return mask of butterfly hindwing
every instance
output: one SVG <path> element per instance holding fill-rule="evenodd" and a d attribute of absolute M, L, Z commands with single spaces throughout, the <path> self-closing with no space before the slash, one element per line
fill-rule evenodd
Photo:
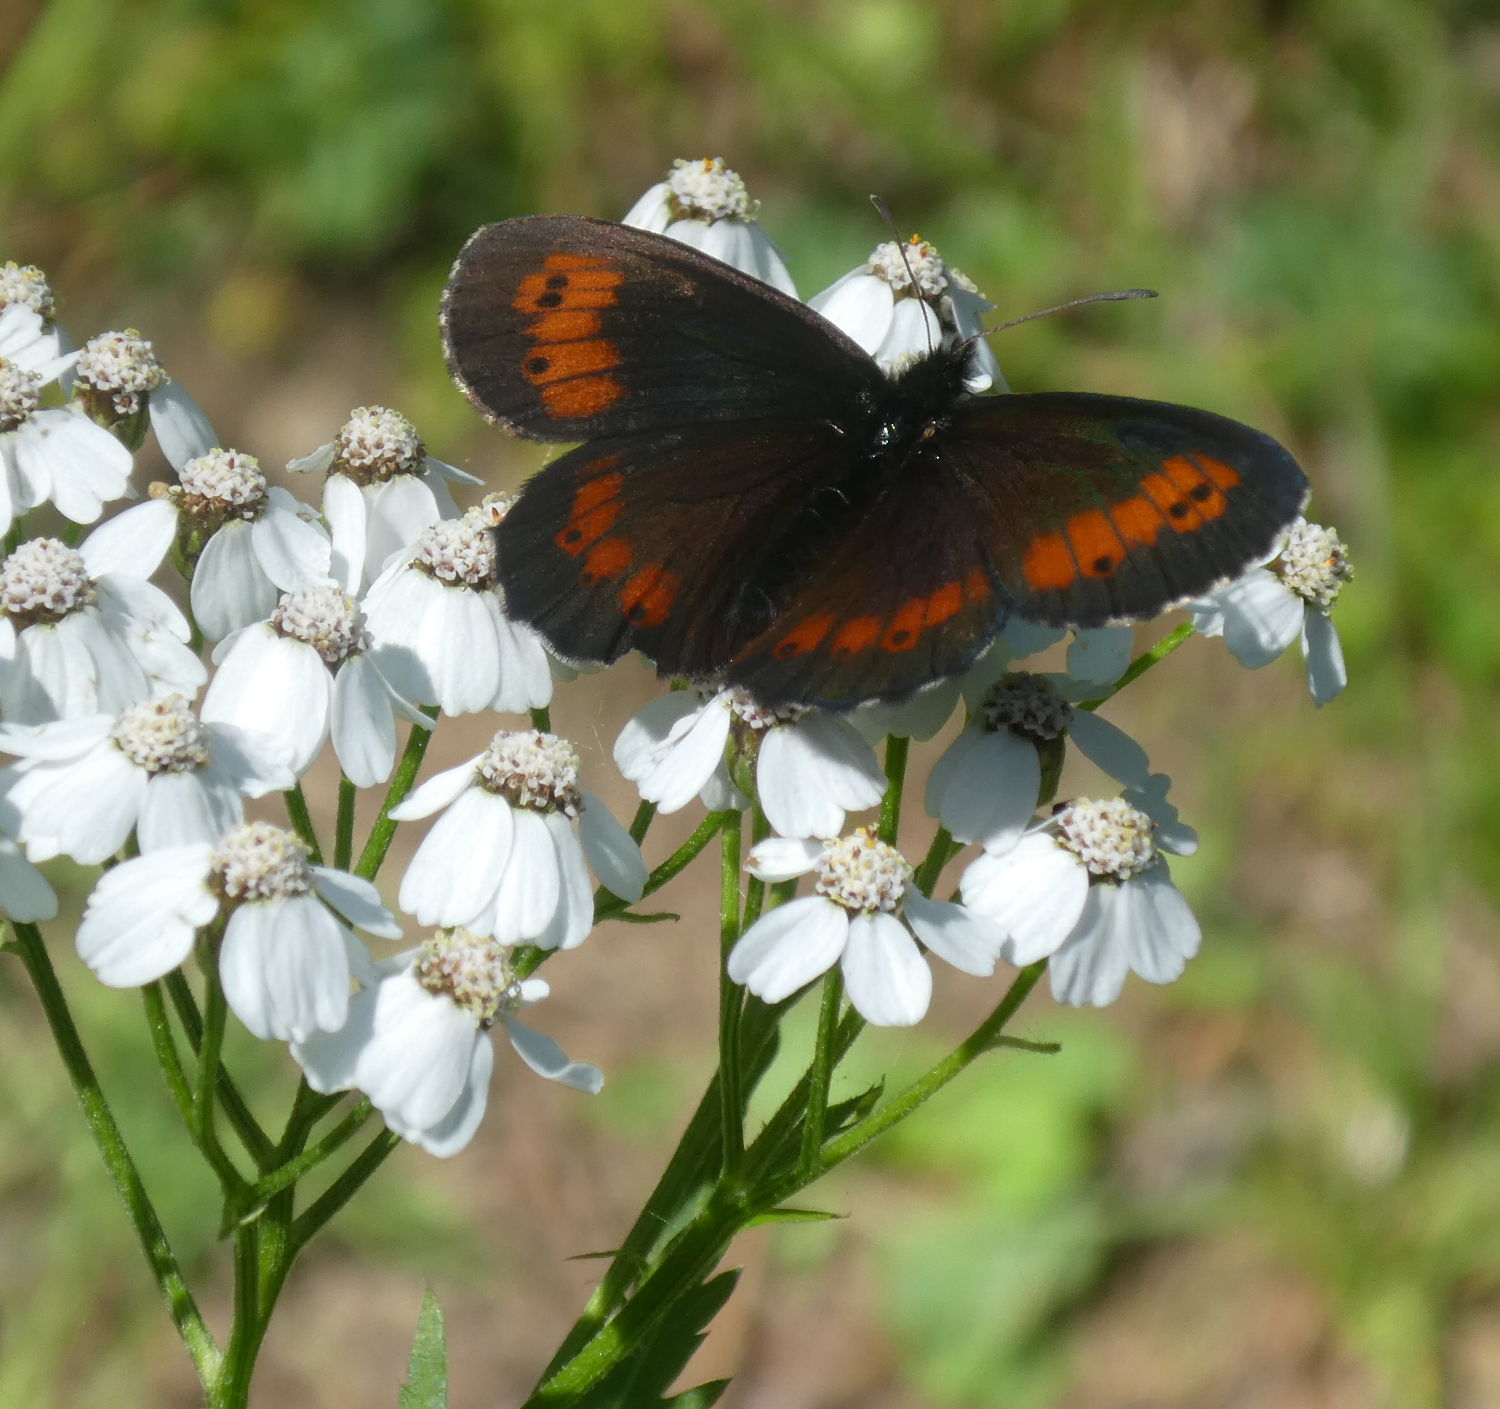
<path fill-rule="evenodd" d="M 1238 574 L 1265 556 L 1300 510 L 1307 493 L 1305 478 L 1291 455 L 1272 438 L 1228 418 L 1184 406 L 1088 393 L 1042 393 L 981 398 L 961 404 L 937 439 L 937 454 L 967 483 L 976 513 L 982 515 L 989 566 L 1020 616 L 1046 624 L 1084 628 L 1148 617 Z"/>
<path fill-rule="evenodd" d="M 481 228 L 462 249 L 444 292 L 442 320 L 449 365 L 460 385 L 486 415 L 523 435 L 563 442 L 719 421 L 826 417 L 881 383 L 877 365 L 839 330 L 801 303 L 717 260 L 664 236 L 582 216 L 534 216 L 506 221 Z"/>
<path fill-rule="evenodd" d="M 823 502 L 839 503 L 835 488 L 849 473 L 850 446 L 832 427 L 815 423 L 766 421 L 597 438 L 552 462 L 533 478 L 498 527 L 500 572 L 509 613 L 534 626 L 563 659 L 606 662 L 631 649 L 641 649 L 666 673 L 708 679 L 776 614 L 785 586 L 831 527 Z"/>

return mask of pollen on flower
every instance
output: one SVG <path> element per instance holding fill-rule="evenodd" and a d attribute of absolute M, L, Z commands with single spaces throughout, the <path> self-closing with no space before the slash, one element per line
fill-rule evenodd
<path fill-rule="evenodd" d="M 1074 712 L 1072 706 L 1060 697 L 1051 683 L 1043 676 L 1027 672 L 1014 672 L 1004 676 L 987 691 L 980 704 L 980 712 L 988 729 L 995 732 L 1007 728 L 1035 742 L 1049 742 L 1061 736 L 1071 722 Z"/>
<path fill-rule="evenodd" d="M 51 321 L 55 312 L 55 299 L 49 283 L 41 270 L 33 265 L 20 265 L 13 261 L 5 261 L 0 267 L 0 309 L 13 304 L 22 304 L 30 308 L 45 320 Z"/>
<path fill-rule="evenodd" d="M 117 419 L 129 418 L 140 411 L 143 397 L 165 385 L 168 379 L 156 358 L 151 342 L 132 329 L 99 334 L 86 343 L 74 367 L 81 389 L 98 410 L 106 410 Z"/>
<path fill-rule="evenodd" d="M 110 738 L 130 761 L 150 773 L 186 772 L 206 766 L 211 760 L 211 736 L 208 728 L 197 719 L 184 695 L 175 694 L 132 706 L 118 717 L 111 730 Z"/>
<path fill-rule="evenodd" d="M 1335 529 L 1304 521 L 1292 529 L 1274 570 L 1290 590 L 1315 607 L 1327 611 L 1337 599 L 1344 584 L 1353 577 L 1353 570 L 1345 547 Z"/>
<path fill-rule="evenodd" d="M 230 831 L 211 858 L 211 878 L 226 899 L 248 901 L 290 898 L 311 891 L 313 878 L 306 848 L 293 834 L 270 823 L 257 821 L 241 824 Z"/>
<path fill-rule="evenodd" d="M 484 787 L 505 797 L 511 805 L 545 813 L 560 812 L 572 818 L 580 815 L 579 756 L 568 742 L 551 733 L 539 731 L 499 731 L 475 766 Z"/>
<path fill-rule="evenodd" d="M 425 447 L 412 422 L 402 414 L 385 406 L 356 407 L 335 437 L 332 469 L 366 485 L 388 481 L 398 474 L 421 473 L 425 459 Z"/>
<path fill-rule="evenodd" d="M 809 706 L 793 705 L 771 708 L 760 705 L 746 690 L 735 688 L 728 692 L 728 701 L 735 716 L 751 729 L 761 733 L 776 724 L 796 722 L 812 711 Z"/>
<path fill-rule="evenodd" d="M 1152 819 L 1121 798 L 1101 800 L 1076 800 L 1059 808 L 1053 818 L 1058 843 L 1076 855 L 1093 878 L 1105 881 L 1124 881 L 1139 875 L 1150 867 L 1157 858 L 1156 826 Z"/>
<path fill-rule="evenodd" d="M 0 609 L 15 619 L 18 628 L 40 623 L 57 621 L 91 604 L 96 593 L 82 554 L 54 538 L 43 537 L 22 542 L 0 565 Z"/>
<path fill-rule="evenodd" d="M 325 662 L 332 666 L 353 655 L 369 650 L 372 644 L 363 613 L 353 598 L 334 584 L 322 583 L 302 587 L 282 595 L 271 617 L 271 626 L 282 634 L 314 647 Z"/>
<path fill-rule="evenodd" d="M 460 519 L 441 520 L 429 526 L 415 542 L 411 564 L 441 581 L 478 590 L 488 589 L 495 584 L 497 568 L 496 542 L 485 505 L 468 510 Z"/>
<path fill-rule="evenodd" d="M 412 972 L 419 985 L 432 994 L 445 996 L 474 1018 L 479 1027 L 487 1030 L 502 1015 L 520 1008 L 522 988 L 509 963 L 510 950 L 492 938 L 476 936 L 462 926 L 437 930 L 423 945 Z"/>
<path fill-rule="evenodd" d="M 14 431 L 31 418 L 39 404 L 42 377 L 38 374 L 0 357 L 0 433 Z"/>
<path fill-rule="evenodd" d="M 674 219 L 694 219 L 712 221 L 727 219 L 749 220 L 755 217 L 758 204 L 750 199 L 743 179 L 719 157 L 698 160 L 676 159 L 666 181 Z"/>
<path fill-rule="evenodd" d="M 912 869 L 900 852 L 877 838 L 869 828 L 860 827 L 848 836 L 827 843 L 814 865 L 815 891 L 851 911 L 859 913 L 894 910 L 904 897 L 913 873 Z"/>
<path fill-rule="evenodd" d="M 932 298 L 942 294 L 948 287 L 945 263 L 930 242 L 914 237 L 903 244 L 892 241 L 877 246 L 867 261 L 869 272 L 888 283 L 898 294 L 911 291 L 915 279 L 916 292 L 923 298 Z"/>
<path fill-rule="evenodd" d="M 232 449 L 215 448 L 203 455 L 188 460 L 179 472 L 180 488 L 174 494 L 182 511 L 195 519 L 218 523 L 230 518 L 254 519 L 266 502 L 267 479 L 256 456 Z"/>

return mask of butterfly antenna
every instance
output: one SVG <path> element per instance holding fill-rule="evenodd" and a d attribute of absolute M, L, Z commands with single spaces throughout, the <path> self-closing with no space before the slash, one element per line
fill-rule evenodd
<path fill-rule="evenodd" d="M 1156 290 L 1144 288 L 1134 288 L 1093 294 L 1076 298 L 985 329 L 979 336 L 985 336 L 1005 330 L 1023 323 L 1094 303 L 1154 298 L 1159 296 Z"/>
<path fill-rule="evenodd" d="M 906 272 L 915 297 L 922 299 L 917 282 L 906 252 L 906 243 L 887 206 L 881 197 L 872 193 L 869 199 L 891 234 Z M 935 351 L 931 322 L 924 317 L 923 322 L 928 344 L 929 357 Z"/>

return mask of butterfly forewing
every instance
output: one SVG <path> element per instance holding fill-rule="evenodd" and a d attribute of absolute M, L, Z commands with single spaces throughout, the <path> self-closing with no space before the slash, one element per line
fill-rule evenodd
<path fill-rule="evenodd" d="M 1087 393 L 1040 393 L 976 399 L 959 406 L 937 441 L 937 455 L 966 484 L 977 514 L 982 515 L 989 566 L 1021 616 L 1044 624 L 1089 627 L 1150 616 L 1241 572 L 1267 555 L 1306 501 L 1306 480 L 1292 456 L 1272 438 L 1228 418 L 1182 406 Z"/>
<path fill-rule="evenodd" d="M 533 439 L 565 441 L 721 421 L 833 417 L 881 382 L 878 367 L 858 346 L 806 306 L 717 260 L 665 237 L 608 222 L 567 215 L 514 219 L 482 228 L 464 245 L 442 298 L 445 345 L 452 372 L 471 399 L 490 417 Z"/>

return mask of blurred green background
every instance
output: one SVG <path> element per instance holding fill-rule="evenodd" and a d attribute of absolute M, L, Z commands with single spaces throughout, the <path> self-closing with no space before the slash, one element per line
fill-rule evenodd
<path fill-rule="evenodd" d="M 10 0 L 0 13 L 0 255 L 44 266 L 75 336 L 134 323 L 234 442 L 274 464 L 326 441 L 352 405 L 383 401 L 413 414 L 436 454 L 504 479 L 530 464 L 480 427 L 441 370 L 435 300 L 456 247 L 479 222 L 537 210 L 617 215 L 678 156 L 721 155 L 744 175 L 805 294 L 857 263 L 883 235 L 865 200 L 872 190 L 975 279 L 1008 317 L 1092 289 L 1151 284 L 1162 299 L 1028 324 L 995 344 L 1013 387 L 1110 390 L 1202 404 L 1278 433 L 1309 467 L 1316 515 L 1341 528 L 1359 573 L 1336 610 L 1353 681 L 1344 699 L 1315 712 L 1292 661 L 1248 675 L 1214 642 L 1192 642 L 1115 712 L 1170 773 L 1205 846 L 1174 869 L 1205 924 L 1204 953 L 1170 990 L 1133 986 L 1103 1015 L 1029 1007 L 1019 1030 L 1065 1044 L 1059 1057 L 996 1056 L 819 1199 L 851 1219 L 743 1241 L 748 1279 L 704 1351 L 702 1373 L 738 1373 L 731 1409 L 1493 1409 L 1500 1401 L 1500 610 L 1500 16 L 1492 4 L 1397 0 L 774 0 L 361 0 Z M 604 931 L 558 966 L 550 1029 L 612 1076 L 593 1104 L 501 1073 L 481 1140 L 444 1166 L 405 1150 L 293 1281 L 258 1384 L 258 1404 L 392 1404 L 425 1278 L 450 1312 L 456 1406 L 514 1403 L 578 1308 L 595 1271 L 569 1255 L 612 1245 L 647 1188 L 710 1064 L 713 962 L 705 911 L 689 893 L 681 926 Z M 18 975 L 0 976 L 0 1406 L 190 1405 L 197 1401 Z M 181 1186 L 173 1228 L 194 1265 L 211 1263 L 212 1195 L 177 1147 L 132 999 L 86 983 L 68 972 L 102 1067 L 155 1177 Z M 941 1052 L 996 996 L 971 980 L 942 982 L 932 1018 L 865 1060 L 906 1070 Z M 615 730 L 650 682 L 625 670 L 625 685 L 566 706 L 560 718 L 602 771 Z M 285 1088 L 285 1054 L 246 1041 L 240 1053 Z"/>

